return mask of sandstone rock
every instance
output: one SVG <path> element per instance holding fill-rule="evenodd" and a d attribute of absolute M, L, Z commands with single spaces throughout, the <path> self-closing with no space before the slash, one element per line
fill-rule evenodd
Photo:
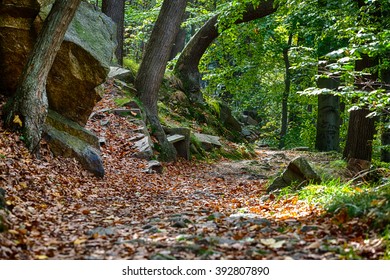
<path fill-rule="evenodd" d="M 270 192 L 281 189 L 285 187 L 290 186 L 296 189 L 303 186 L 311 181 L 316 183 L 320 183 L 320 178 L 317 173 L 314 172 L 310 165 L 304 157 L 297 157 L 290 162 L 287 167 L 282 174 L 282 175 L 276 178 L 275 179 L 268 188 L 267 191 Z"/>
<path fill-rule="evenodd" d="M 86 233 L 87 235 L 92 236 L 96 235 L 101 236 L 111 236 L 115 234 L 116 233 L 116 229 L 112 227 L 96 227 L 96 228 L 89 230 Z"/>
<path fill-rule="evenodd" d="M 177 155 L 187 160 L 190 160 L 191 155 L 190 154 L 190 142 L 191 130 L 188 128 L 182 128 L 184 127 L 178 128 L 172 128 L 164 127 L 164 130 L 167 135 L 180 135 L 184 136 L 184 139 L 180 141 L 174 142 L 172 142 L 177 152 Z"/>
<path fill-rule="evenodd" d="M 50 109 L 54 110 L 68 118 L 84 126 L 94 106 L 101 96 L 94 89 L 105 81 L 117 42 L 113 38 L 115 31 L 115 25 L 108 17 L 94 9 L 92 5 L 82 2 L 65 36 L 64 41 L 57 55 L 47 80 L 47 91 Z M 51 8 L 47 4 L 54 1 L 42 1 L 25 0 L 21 1 L 1 1 L 0 6 L 0 62 L 3 66 L 0 70 L 0 91 L 12 96 L 16 90 L 17 83 L 43 21 Z M 40 10 L 40 5 L 44 6 L 38 17 L 37 15 Z"/>
<path fill-rule="evenodd" d="M 74 156 L 89 170 L 99 176 L 103 176 L 104 172 L 98 149 L 99 145 L 98 139 L 91 133 L 80 127 L 85 125 L 94 106 L 100 97 L 95 88 L 105 81 L 117 42 L 113 38 L 115 31 L 115 26 L 111 19 L 99 12 L 90 4 L 82 2 L 65 36 L 64 41 L 57 55 L 47 81 L 47 90 L 50 112 L 47 120 L 46 131 L 51 133 L 48 138 L 52 141 L 52 148 L 57 155 Z M 18 1 L 6 0 L 0 2 L 0 62 L 3 66 L 0 70 L 0 91 L 11 96 L 16 90 L 18 80 L 44 20 L 50 10 L 50 5 L 54 0 L 24 0 Z"/>
<path fill-rule="evenodd" d="M 4 189 L 0 188 L 0 210 L 3 209 L 5 209 L 6 205 L 5 199 L 5 195 L 6 193 Z"/>
<path fill-rule="evenodd" d="M 113 38 L 115 31 L 115 24 L 105 15 L 95 10 L 92 5 L 82 2 L 76 14 L 65 35 L 64 41 L 58 54 L 57 55 L 47 81 L 47 89 L 49 104 L 51 109 L 80 124 L 85 125 L 92 111 L 94 106 L 101 98 L 95 88 L 99 85 L 104 82 L 109 72 L 109 66 L 112 60 L 116 46 L 116 42 Z"/>
<path fill-rule="evenodd" d="M 141 127 L 134 132 L 141 134 L 136 136 L 140 139 L 133 143 L 136 150 L 135 157 L 150 160 L 153 156 L 153 143 L 150 135 L 145 123 L 141 120 L 137 120 L 137 122 L 140 126 Z"/>
<path fill-rule="evenodd" d="M 216 136 L 205 134 L 198 133 L 194 133 L 194 135 L 201 143 L 203 148 L 207 151 L 209 151 L 216 147 L 218 148 L 222 146 L 222 145 L 219 140 L 220 138 Z"/>
<path fill-rule="evenodd" d="M 60 155 L 68 157 L 75 157 L 83 166 L 85 168 L 97 176 L 102 178 L 104 175 L 104 169 L 102 161 L 100 157 L 100 147 L 99 138 L 95 136 L 95 135 L 78 124 L 66 118 L 54 111 L 50 110 L 46 121 L 44 133 L 47 140 L 53 153 L 58 156 Z"/>
<path fill-rule="evenodd" d="M 242 129 L 240 123 L 236 120 L 232 114 L 231 109 L 224 103 L 220 103 L 220 119 L 224 125 L 228 130 L 238 132 L 240 133 Z"/>
<path fill-rule="evenodd" d="M 290 150 L 294 151 L 310 151 L 310 148 L 308 147 L 303 146 L 301 147 L 295 147 Z"/>
<path fill-rule="evenodd" d="M 122 68 L 120 67 L 110 67 L 110 71 L 108 75 L 109 78 L 112 78 L 117 79 L 128 84 L 130 84 L 134 83 L 136 74 L 131 71 L 132 70 Z"/>
<path fill-rule="evenodd" d="M 36 0 L 25 0 L 19 1 L 5 0 L 0 2 L 0 63 L 2 66 L 0 69 L 0 92 L 7 95 L 12 95 L 15 91 L 19 77 L 22 73 L 23 67 L 33 46 L 36 36 L 32 29 L 34 19 L 39 12 L 40 6 Z"/>
<path fill-rule="evenodd" d="M 155 173 L 162 174 L 163 172 L 163 167 L 159 161 L 155 160 L 152 160 L 148 162 L 148 167 L 145 171 L 145 172 L 150 174 Z"/>
<path fill-rule="evenodd" d="M 144 136 L 143 138 L 139 140 L 134 143 L 134 148 L 135 146 L 136 152 L 135 157 L 143 159 L 148 159 L 152 158 L 153 155 L 152 142 L 150 138 L 150 136 Z"/>
<path fill-rule="evenodd" d="M 81 164 L 84 168 L 91 172 L 95 175 L 99 177 L 104 177 L 104 169 L 102 160 L 100 156 L 100 151 L 81 139 L 69 134 L 66 132 L 57 130 L 49 125 L 46 125 L 44 130 L 46 138 L 54 155 L 59 156 L 72 157 L 77 159 Z"/>
<path fill-rule="evenodd" d="M 65 132 L 82 140 L 93 147 L 97 149 L 100 147 L 99 142 L 99 138 L 91 132 L 78 124 L 68 119 L 63 116 L 52 110 L 50 110 L 46 119 L 46 124 L 60 131 Z"/>

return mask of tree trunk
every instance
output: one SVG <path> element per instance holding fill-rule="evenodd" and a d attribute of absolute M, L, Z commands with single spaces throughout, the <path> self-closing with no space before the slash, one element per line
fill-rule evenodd
<path fill-rule="evenodd" d="M 362 108 L 360 109 L 351 111 L 348 129 L 348 133 L 346 145 L 344 150 L 343 155 L 346 159 L 352 158 L 362 160 L 371 161 L 372 153 L 372 142 L 374 137 L 375 131 L 375 118 L 367 118 L 367 116 L 370 112 L 368 109 Z"/>
<path fill-rule="evenodd" d="M 290 62 L 288 53 L 291 47 L 292 39 L 292 34 L 290 34 L 288 40 L 287 46 L 283 49 L 283 58 L 285 65 L 285 77 L 284 81 L 285 85 L 284 91 L 282 97 L 282 109 L 281 128 L 280 137 L 279 148 L 283 148 L 285 145 L 285 137 L 287 133 L 288 125 L 288 99 L 290 94 L 291 82 Z"/>
<path fill-rule="evenodd" d="M 167 161 L 172 161 L 176 159 L 176 151 L 173 145 L 168 142 L 164 131 L 158 119 L 158 109 L 157 105 L 158 97 L 158 92 L 162 82 L 165 70 L 174 41 L 180 27 L 184 14 L 187 0 L 178 0 L 176 1 L 164 0 L 157 20 L 152 31 L 151 35 L 135 81 L 135 85 L 139 97 L 145 108 L 148 119 L 152 127 L 152 132 L 157 138 L 161 147 L 160 159 Z"/>
<path fill-rule="evenodd" d="M 116 51 L 116 59 L 117 57 L 118 64 L 123 65 L 123 54 L 124 32 L 124 20 L 125 4 L 125 0 L 103 0 L 102 3 L 102 12 L 112 19 L 116 24 L 117 28 L 117 43 L 118 43 Z"/>
<path fill-rule="evenodd" d="M 170 54 L 169 59 L 170 60 L 174 59 L 179 52 L 180 52 L 184 49 L 186 38 L 187 32 L 185 28 L 180 28 L 180 29 L 176 37 Z"/>
<path fill-rule="evenodd" d="M 198 67 L 200 60 L 207 49 L 213 41 L 215 39 L 219 36 L 218 28 L 217 24 L 219 15 L 215 15 L 203 25 L 187 44 L 179 57 L 174 70 L 178 78 L 182 81 L 185 92 L 192 101 L 203 103 L 203 98 L 200 91 L 200 86 L 201 76 Z M 242 19 L 237 20 L 235 24 L 251 21 L 255 19 L 264 17 L 276 11 L 273 0 L 268 0 L 263 2 L 255 8 L 251 2 L 243 14 Z"/>
<path fill-rule="evenodd" d="M 382 118 L 383 122 L 383 126 L 384 126 L 381 137 L 381 143 L 384 148 L 381 149 L 381 161 L 390 163 L 390 114 L 388 113 Z"/>
<path fill-rule="evenodd" d="M 5 124 L 9 127 L 18 128 L 22 128 L 27 147 L 32 152 L 39 153 L 39 143 L 41 139 L 42 129 L 47 115 L 48 105 L 46 90 L 46 80 L 53 63 L 56 55 L 62 43 L 64 36 L 81 0 L 56 0 L 47 18 L 39 35 L 27 63 L 20 78 L 16 93 L 6 106 L 7 115 Z"/>
<path fill-rule="evenodd" d="M 346 145 L 343 154 L 346 159 L 351 159 L 351 158 L 360 160 L 371 161 L 372 155 L 372 143 L 374 138 L 375 130 L 375 124 L 376 118 L 369 118 L 365 117 L 371 112 L 366 108 L 362 108 L 350 112 L 350 116 L 347 137 Z M 370 57 L 367 55 L 363 54 L 361 60 L 356 61 L 355 66 L 356 71 L 361 71 L 368 68 L 378 65 L 378 57 Z M 377 72 L 369 75 L 367 79 L 368 80 L 374 81 L 379 77 Z M 357 87 L 361 89 L 364 88 L 364 83 L 362 84 L 357 84 Z"/>
<path fill-rule="evenodd" d="M 383 129 L 381 137 L 381 143 L 384 148 L 381 149 L 381 161 L 386 162 L 390 162 L 390 107 L 388 107 L 383 114 L 385 115 L 382 117 L 383 123 Z M 387 89 L 385 90 L 390 90 L 389 86 L 390 82 L 390 69 L 382 69 L 381 75 L 381 79 L 382 83 L 386 84 L 385 88 Z"/>
<path fill-rule="evenodd" d="M 340 97 L 330 94 L 320 94 L 318 97 L 318 111 L 317 120 L 316 141 L 315 148 L 319 151 L 339 151 L 339 141 L 341 120 L 340 119 Z M 318 78 L 317 84 L 319 88 L 337 89 L 339 85 L 339 81 L 333 78 Z"/>

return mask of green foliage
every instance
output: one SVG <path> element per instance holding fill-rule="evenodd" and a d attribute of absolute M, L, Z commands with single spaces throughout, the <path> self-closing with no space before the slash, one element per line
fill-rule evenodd
<path fill-rule="evenodd" d="M 348 218 L 359 217 L 366 219 L 370 222 L 372 226 L 382 228 L 390 222 L 390 182 L 388 181 L 380 185 L 374 186 L 371 184 L 355 185 L 350 182 L 344 183 L 339 179 L 335 179 L 333 180 L 324 182 L 322 185 L 310 185 L 299 191 L 299 198 L 306 200 L 313 204 L 318 204 L 324 207 L 329 212 L 336 214 L 343 212 Z"/>
<path fill-rule="evenodd" d="M 204 95 L 205 100 L 206 102 L 210 107 L 215 112 L 218 117 L 220 114 L 220 101 L 219 101 L 216 99 L 207 95 Z"/>
<path fill-rule="evenodd" d="M 132 71 L 133 73 L 137 73 L 139 68 L 139 63 L 136 62 L 136 61 L 129 57 L 125 57 L 123 60 L 123 66 L 128 69 Z"/>

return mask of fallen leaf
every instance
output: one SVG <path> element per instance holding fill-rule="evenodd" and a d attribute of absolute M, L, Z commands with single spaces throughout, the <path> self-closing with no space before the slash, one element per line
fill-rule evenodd
<path fill-rule="evenodd" d="M 86 239 L 80 238 L 82 239 L 77 239 L 73 241 L 74 246 L 75 245 L 79 245 L 86 242 L 88 240 Z"/>
<path fill-rule="evenodd" d="M 23 124 L 19 116 L 20 115 L 15 115 L 13 121 L 13 123 L 18 124 L 21 128 L 23 125 Z"/>

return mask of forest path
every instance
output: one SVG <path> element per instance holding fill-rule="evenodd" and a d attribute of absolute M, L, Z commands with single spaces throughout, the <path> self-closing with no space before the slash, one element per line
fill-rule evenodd
<path fill-rule="evenodd" d="M 142 171 L 146 166 L 146 161 L 132 157 L 133 149 L 129 142 L 136 125 L 124 118 L 104 112 L 101 118 L 90 124 L 90 128 L 106 139 L 106 144 L 102 149 L 106 172 L 105 179 L 95 178 L 81 168 L 74 160 L 53 158 L 45 147 L 40 160 L 31 157 L 17 135 L 3 130 L 0 124 L 1 169 L 0 186 L 7 191 L 6 199 L 10 210 L 8 231 L 0 235 L 0 259 L 306 259 L 379 258 L 383 250 L 381 241 L 358 220 L 347 220 L 342 213 L 335 217 L 324 215 L 324 210 L 310 205 L 293 195 L 280 199 L 265 193 L 265 187 L 269 176 L 281 170 L 298 152 L 287 152 L 259 150 L 257 159 L 244 162 L 223 161 L 213 164 L 181 161 L 164 165 L 164 174 L 148 174 Z M 105 100 L 99 105 L 105 108 L 116 105 L 111 100 Z"/>

